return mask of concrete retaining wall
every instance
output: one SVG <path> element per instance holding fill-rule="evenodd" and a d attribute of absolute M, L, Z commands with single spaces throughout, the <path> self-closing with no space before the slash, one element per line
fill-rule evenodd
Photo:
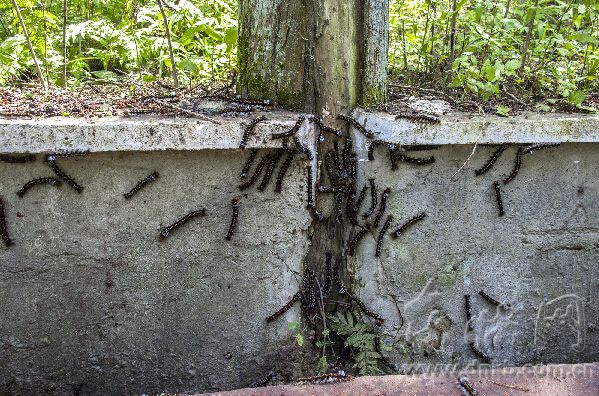
<path fill-rule="evenodd" d="M 239 193 L 239 172 L 249 152 L 235 149 L 247 119 L 223 119 L 221 125 L 185 120 L 146 119 L 90 123 L 67 121 L 7 121 L 0 124 L 0 153 L 47 152 L 76 148 L 92 150 L 88 156 L 58 160 L 63 169 L 86 187 L 81 195 L 67 187 L 37 186 L 20 200 L 15 193 L 29 179 L 53 175 L 43 160 L 28 164 L 0 164 L 0 196 L 4 197 L 8 227 L 16 245 L 0 248 L 0 394 L 136 394 L 161 392 L 214 391 L 246 386 L 276 365 L 283 365 L 292 339 L 286 323 L 299 320 L 297 307 L 283 319 L 267 324 L 263 319 L 284 304 L 297 290 L 311 220 L 305 207 L 305 158 L 295 158 L 281 194 L 274 193 L 272 183 L 263 194 L 254 189 Z M 467 345 L 473 341 L 499 364 L 590 362 L 599 360 L 599 153 L 595 141 L 599 135 L 598 118 L 569 121 L 569 135 L 550 133 L 549 125 L 558 126 L 554 119 L 532 123 L 507 142 L 576 141 L 525 156 L 519 176 L 503 189 L 506 216 L 498 218 L 492 182 L 511 172 L 516 149 L 508 149 L 489 173 L 475 178 L 472 171 L 484 164 L 493 149 L 479 146 L 462 171 L 453 176 L 473 150 L 472 142 L 498 142 L 479 130 L 493 130 L 501 120 L 485 119 L 477 128 L 462 130 L 454 141 L 431 131 L 439 127 L 450 132 L 460 121 L 444 120 L 440 126 L 406 125 L 419 132 L 410 134 L 387 117 L 358 111 L 356 116 L 387 139 L 403 143 L 448 144 L 437 150 L 413 156 L 435 155 L 436 163 L 422 167 L 402 163 L 398 171 L 391 171 L 384 149 L 377 150 L 375 161 L 367 161 L 365 141 L 355 132 L 362 181 L 374 177 L 378 186 L 393 189 L 386 209 L 398 224 L 424 210 L 429 217 L 397 240 L 385 239 L 380 259 L 373 258 L 376 235 L 367 235 L 351 262 L 363 285 L 359 295 L 369 307 L 385 316 L 386 341 L 396 347 L 391 357 L 397 363 L 449 363 L 464 366 L 477 360 Z M 295 115 L 277 112 L 248 145 L 264 152 L 275 147 L 268 134 L 290 127 Z M 161 243 L 158 238 L 159 229 L 195 209 L 206 208 L 207 216 L 190 222 Z M 230 199 L 240 196 L 239 231 L 230 242 L 224 240 L 231 216 Z M 121 195 L 154 170 L 161 172 L 159 178 L 128 202 Z M 475 331 L 467 334 L 462 295 L 472 294 Z M 481 289 L 513 306 L 510 310 L 497 310 L 475 294 Z M 313 142 L 314 131 L 307 123 L 301 134 L 304 143 Z"/>

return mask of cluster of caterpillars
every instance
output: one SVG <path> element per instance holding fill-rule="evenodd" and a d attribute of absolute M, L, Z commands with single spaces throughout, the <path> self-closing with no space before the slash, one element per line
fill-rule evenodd
<path fill-rule="evenodd" d="M 517 148 L 514 159 L 514 164 L 512 170 L 501 182 L 497 180 L 492 183 L 494 193 L 499 217 L 505 216 L 505 212 L 501 186 L 503 184 L 504 186 L 512 182 L 520 172 L 522 162 L 524 155 L 533 153 L 539 150 L 555 147 L 560 145 L 560 143 L 538 143 L 525 146 L 517 146 Z M 510 146 L 506 144 L 503 144 L 496 147 L 492 154 L 485 164 L 481 168 L 474 170 L 475 176 L 480 176 L 486 174 L 494 165 L 500 157 Z"/>
<path fill-rule="evenodd" d="M 472 304 L 471 295 L 467 294 L 464 297 L 465 312 L 467 321 L 467 330 L 470 332 L 474 330 L 474 325 L 472 311 Z M 506 309 L 510 309 L 511 305 L 506 303 L 502 303 L 482 290 L 478 292 L 479 296 L 483 298 L 487 302 L 499 308 Z M 469 344 L 470 348 L 475 355 L 482 361 L 487 364 L 491 363 L 492 358 L 483 351 L 477 346 L 475 342 L 470 342 Z"/>

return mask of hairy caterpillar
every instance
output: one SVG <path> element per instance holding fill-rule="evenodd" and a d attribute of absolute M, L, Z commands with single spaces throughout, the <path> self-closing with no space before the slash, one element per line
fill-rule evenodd
<path fill-rule="evenodd" d="M 525 154 L 531 154 L 536 151 L 538 150 L 560 146 L 560 143 L 540 143 L 538 144 L 534 144 L 527 146 L 525 150 L 522 152 Z"/>
<path fill-rule="evenodd" d="M 465 308 L 467 321 L 468 330 L 472 331 L 473 329 L 472 317 L 471 310 L 471 296 L 469 295 L 464 295 L 465 304 Z"/>
<path fill-rule="evenodd" d="M 361 190 L 356 201 L 355 202 L 353 210 L 355 214 L 356 215 L 357 215 L 364 200 L 368 189 L 368 185 L 364 185 Z"/>
<path fill-rule="evenodd" d="M 10 237 L 7 229 L 5 213 L 4 207 L 4 203 L 1 197 L 0 198 L 0 235 L 6 247 L 8 247 L 14 244 L 14 243 Z"/>
<path fill-rule="evenodd" d="M 339 113 L 338 118 L 342 120 L 347 121 L 366 137 L 370 139 L 373 138 L 374 134 L 368 130 L 356 120 L 353 118 L 349 116 L 341 114 L 340 115 Z"/>
<path fill-rule="evenodd" d="M 371 196 L 371 205 L 369 209 L 363 214 L 363 218 L 365 219 L 372 215 L 374 211 L 378 205 L 378 196 L 376 190 L 375 181 L 374 177 L 367 180 L 369 180 Z"/>
<path fill-rule="evenodd" d="M 2 154 L 0 154 L 0 162 L 13 163 L 23 163 L 34 162 L 36 157 L 32 154 L 28 154 L 17 156 L 13 156 Z"/>
<path fill-rule="evenodd" d="M 243 150 L 246 146 L 248 141 L 251 134 L 254 130 L 258 123 L 262 122 L 266 120 L 266 116 L 260 116 L 251 120 L 249 124 L 245 127 L 243 136 L 242 137 L 239 148 Z"/>
<path fill-rule="evenodd" d="M 89 150 L 69 150 L 71 151 L 66 151 L 62 153 L 51 153 L 47 155 L 45 160 L 48 162 L 52 161 L 56 161 L 59 158 L 73 157 L 82 156 L 89 154 Z"/>
<path fill-rule="evenodd" d="M 336 195 L 335 193 L 335 216 L 336 220 L 339 224 L 343 222 L 343 207 L 342 209 L 344 195 L 342 194 L 337 193 Z"/>
<path fill-rule="evenodd" d="M 301 141 L 300 140 L 297 136 L 298 135 L 294 135 L 293 138 L 294 143 L 297 151 L 298 151 L 303 154 L 305 154 L 308 160 L 313 160 L 313 154 L 307 146 L 302 145 Z"/>
<path fill-rule="evenodd" d="M 391 191 L 391 189 L 390 188 L 386 188 L 381 195 L 381 200 L 378 213 L 377 214 L 374 221 L 373 226 L 375 229 L 378 228 L 380 221 L 382 218 L 386 209 L 386 201 Z"/>
<path fill-rule="evenodd" d="M 337 177 L 342 178 L 346 176 L 347 174 L 345 170 L 345 163 L 340 159 L 339 154 L 339 147 L 337 142 L 336 140 L 333 144 L 332 156 L 334 164 L 335 164 Z"/>
<path fill-rule="evenodd" d="M 516 154 L 515 163 L 514 167 L 510 175 L 505 179 L 503 181 L 504 184 L 508 184 L 510 182 L 515 178 L 519 171 L 521 166 L 522 156 L 523 152 L 523 148 L 519 147 Z"/>
<path fill-rule="evenodd" d="M 243 191 L 244 190 L 250 187 L 255 183 L 262 172 L 262 171 L 267 164 L 271 159 L 271 154 L 265 154 L 261 160 L 258 164 L 251 178 L 247 181 L 239 186 L 239 190 Z"/>
<path fill-rule="evenodd" d="M 478 393 L 470 383 L 468 378 L 464 376 L 462 376 L 458 378 L 458 380 L 459 384 L 465 389 L 469 396 L 478 396 Z"/>
<path fill-rule="evenodd" d="M 267 383 L 274 377 L 274 373 L 273 372 L 269 372 L 265 377 L 258 380 L 249 385 L 249 388 L 257 388 L 261 387 L 266 386 Z"/>
<path fill-rule="evenodd" d="M 275 192 L 280 193 L 282 190 L 282 186 L 284 179 L 285 176 L 292 162 L 295 152 L 293 151 L 289 151 L 291 152 L 288 152 L 287 156 L 280 169 L 277 176 L 275 188 Z"/>
<path fill-rule="evenodd" d="M 266 322 L 271 322 L 289 310 L 293 305 L 296 302 L 301 299 L 301 293 L 297 292 L 283 307 L 273 314 L 266 318 Z"/>
<path fill-rule="evenodd" d="M 441 147 L 440 145 L 410 145 L 406 146 L 402 146 L 403 151 L 428 151 L 437 149 Z"/>
<path fill-rule="evenodd" d="M 321 133 L 320 136 L 319 141 L 322 141 L 322 132 L 325 132 L 333 134 L 338 137 L 342 137 L 343 136 L 343 132 L 334 128 L 331 127 L 324 124 L 324 122 L 321 117 L 317 116 L 313 116 L 313 121 L 317 124 L 319 128 Z"/>
<path fill-rule="evenodd" d="M 352 158 L 353 146 L 352 141 L 349 137 L 345 137 L 344 145 L 342 153 L 342 162 L 345 176 L 346 175 L 351 175 L 352 173 L 351 169 L 352 167 Z"/>
<path fill-rule="evenodd" d="M 377 241 L 375 253 L 375 257 L 379 257 L 380 255 L 384 236 L 391 224 L 393 220 L 393 216 L 389 215 L 386 220 L 379 234 Z"/>
<path fill-rule="evenodd" d="M 501 192 L 500 183 L 496 180 L 493 184 L 495 192 L 497 205 L 498 206 L 499 214 L 500 217 L 504 215 L 504 209 Z"/>
<path fill-rule="evenodd" d="M 359 308 L 365 315 L 375 319 L 377 327 L 383 324 L 384 320 L 381 316 L 376 313 L 369 310 L 361 299 L 351 293 L 351 292 L 347 291 L 348 296 L 350 297 L 351 301 L 356 303 L 356 304 Z"/>
<path fill-rule="evenodd" d="M 432 156 L 428 158 L 415 158 L 407 156 L 402 154 L 396 153 L 396 156 L 400 161 L 416 165 L 426 165 L 431 164 L 435 162 L 435 158 L 436 157 Z"/>
<path fill-rule="evenodd" d="M 55 186 L 60 186 L 61 184 L 60 180 L 57 179 L 52 177 L 46 177 L 42 178 L 37 178 L 30 181 L 25 184 L 17 193 L 17 194 L 21 199 L 27 191 L 34 186 L 42 184 L 49 184 Z"/>
<path fill-rule="evenodd" d="M 482 351 L 477 348 L 474 342 L 470 342 L 470 344 L 469 344 L 471 349 L 483 362 L 489 364 L 492 359 Z"/>
<path fill-rule="evenodd" d="M 159 173 L 155 171 L 153 173 L 149 175 L 145 178 L 140 181 L 128 192 L 124 194 L 125 199 L 129 199 L 149 183 L 154 181 L 159 177 Z"/>
<path fill-rule="evenodd" d="M 298 119 L 294 125 L 289 131 L 281 133 L 273 133 L 271 137 L 273 140 L 286 138 L 294 136 L 299 130 L 305 119 L 305 115 L 299 115 Z"/>
<path fill-rule="evenodd" d="M 172 231 L 179 227 L 183 225 L 193 218 L 199 216 L 203 216 L 207 213 L 203 207 L 202 209 L 190 212 L 182 218 L 170 225 L 162 229 L 159 236 L 161 240 L 165 239 L 170 235 Z"/>
<path fill-rule="evenodd" d="M 264 191 L 270 180 L 277 164 L 285 151 L 282 149 L 278 149 L 271 158 L 269 162 L 262 180 L 260 184 L 257 188 L 260 191 Z"/>
<path fill-rule="evenodd" d="M 299 386 L 304 385 L 320 385 L 334 383 L 344 382 L 351 381 L 354 377 L 350 375 L 346 375 L 335 373 L 327 373 L 329 374 L 324 374 L 316 376 L 299 378 L 295 384 L 295 385 Z"/>
<path fill-rule="evenodd" d="M 79 193 L 83 192 L 84 187 L 81 186 L 65 173 L 61 170 L 55 161 L 48 161 L 47 163 L 57 176 L 61 179 L 66 183 L 68 184 Z"/>
<path fill-rule="evenodd" d="M 374 161 L 374 151 L 376 147 L 382 145 L 386 145 L 388 149 L 397 149 L 397 144 L 378 139 L 375 140 L 372 140 L 368 148 L 368 157 L 369 161 Z"/>
<path fill-rule="evenodd" d="M 365 228 L 361 228 L 356 234 L 350 241 L 348 244 L 348 249 L 347 247 L 346 254 L 349 256 L 353 256 L 355 251 L 355 249 L 360 240 L 367 234 L 367 230 Z"/>
<path fill-rule="evenodd" d="M 430 114 L 420 113 L 402 113 L 404 114 L 400 114 L 395 117 L 396 120 L 400 118 L 411 119 L 418 121 L 422 121 L 430 123 L 439 123 L 440 121 L 438 117 L 434 115 Z"/>
<path fill-rule="evenodd" d="M 231 202 L 232 210 L 232 216 L 230 224 L 227 235 L 226 236 L 226 240 L 231 240 L 234 233 L 237 227 L 239 199 L 237 198 L 233 198 Z"/>
<path fill-rule="evenodd" d="M 332 252 L 325 252 L 325 277 L 324 284 L 322 290 L 322 294 L 324 298 L 327 298 L 330 292 L 332 285 L 333 276 L 332 267 Z"/>
<path fill-rule="evenodd" d="M 487 162 L 482 168 L 475 170 L 475 176 L 479 176 L 482 175 L 491 169 L 492 167 L 501 155 L 508 147 L 507 145 L 500 145 L 494 152 Z"/>
<path fill-rule="evenodd" d="M 485 300 L 493 305 L 500 307 L 506 308 L 506 309 L 510 307 L 510 306 L 511 305 L 502 303 L 497 300 L 489 295 L 485 292 L 481 290 L 478 294 Z"/>
<path fill-rule="evenodd" d="M 356 198 L 356 192 L 355 185 L 353 182 L 349 189 L 349 193 L 347 194 L 346 201 L 346 215 L 347 217 L 350 221 L 352 225 L 358 225 L 358 221 L 356 215 L 354 203 L 354 201 Z"/>
<path fill-rule="evenodd" d="M 421 213 L 415 216 L 394 231 L 393 231 L 391 235 L 393 239 L 397 238 L 404 232 L 413 225 L 419 222 L 425 218 L 426 217 L 426 213 L 425 212 L 421 212 Z"/>
<path fill-rule="evenodd" d="M 396 155 L 396 149 L 392 149 L 391 146 L 388 150 L 389 154 L 389 157 L 391 165 L 391 170 L 396 170 L 398 169 L 398 165 Z"/>
<path fill-rule="evenodd" d="M 242 179 L 246 177 L 258 153 L 258 149 L 252 149 L 249 156 L 242 169 L 240 176 Z"/>

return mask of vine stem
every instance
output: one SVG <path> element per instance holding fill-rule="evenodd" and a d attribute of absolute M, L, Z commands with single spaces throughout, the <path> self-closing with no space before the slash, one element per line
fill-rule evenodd
<path fill-rule="evenodd" d="M 36 56 L 28 33 L 26 28 L 25 23 L 21 14 L 20 9 L 16 1 L 17 0 L 12 0 L 13 6 L 17 14 L 19 20 L 30 51 L 31 55 L 36 67 L 38 75 L 40 79 L 42 86 L 46 89 L 48 88 L 41 69 Z"/>
<path fill-rule="evenodd" d="M 166 37 L 169 49 L 169 53 L 170 57 L 174 84 L 175 89 L 178 89 L 179 85 L 177 71 L 174 56 L 172 44 L 170 35 L 170 31 L 168 25 L 168 20 L 161 0 L 157 0 L 163 19 L 165 30 Z"/>

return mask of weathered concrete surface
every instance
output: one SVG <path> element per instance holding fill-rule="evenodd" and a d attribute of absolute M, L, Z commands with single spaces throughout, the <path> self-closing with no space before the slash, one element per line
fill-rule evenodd
<path fill-rule="evenodd" d="M 85 148 L 95 152 L 85 157 L 58 160 L 65 171 L 86 187 L 81 196 L 68 187 L 39 186 L 20 199 L 14 193 L 31 178 L 53 175 L 45 163 L 19 164 L 0 163 L 0 195 L 5 199 L 8 225 L 16 246 L 0 249 L 0 394 L 68 394 L 81 386 L 81 394 L 102 394 L 215 391 L 246 386 L 278 365 L 287 365 L 286 352 L 292 341 L 286 323 L 299 317 L 296 309 L 269 325 L 263 321 L 297 291 L 301 263 L 307 247 L 309 218 L 305 208 L 305 160 L 295 159 L 281 195 L 252 189 L 242 195 L 237 189 L 239 172 L 248 154 L 235 149 L 243 128 L 215 129 L 218 138 L 198 134 L 195 120 L 151 120 L 149 124 L 160 125 L 155 136 L 145 134 L 145 123 L 72 125 L 72 139 L 68 127 L 47 130 L 48 121 L 0 124 L 0 153 L 43 152 Z M 503 189 L 506 216 L 498 219 L 492 184 L 512 171 L 515 149 L 507 150 L 488 174 L 475 178 L 472 172 L 486 162 L 493 148 L 479 146 L 464 169 L 451 179 L 472 151 L 472 145 L 457 144 L 414 156 L 436 155 L 436 164 L 422 167 L 403 163 L 392 173 L 384 147 L 377 148 L 374 162 L 366 161 L 366 145 L 356 133 L 361 181 L 374 176 L 380 193 L 387 186 L 392 189 L 386 212 L 394 215 L 396 226 L 423 210 L 429 216 L 396 241 L 386 237 L 380 259 L 373 258 L 377 231 L 363 239 L 352 262 L 363 286 L 358 293 L 369 307 L 385 316 L 385 341 L 395 348 L 389 355 L 403 374 L 428 370 L 437 363 L 465 366 L 477 361 L 467 345 L 473 341 L 499 364 L 588 362 L 599 361 L 599 151 L 594 143 L 571 143 L 525 156 L 519 176 Z M 158 229 L 203 206 L 209 215 L 189 223 L 160 244 Z M 443 143 L 440 135 L 423 133 L 432 139 L 380 129 L 385 138 L 403 143 Z M 230 198 L 241 195 L 239 232 L 230 243 L 224 240 L 231 214 Z M 155 169 L 162 176 L 128 202 L 121 195 Z M 514 306 L 510 311 L 497 311 L 475 294 L 481 289 Z M 463 294 L 472 294 L 475 331 L 466 333 Z M 551 141 L 554 135 L 530 129 L 530 136 L 519 136 L 522 142 Z M 578 133 L 582 142 L 593 142 L 593 116 Z M 268 128 L 261 131 L 253 147 L 271 148 Z M 290 114 L 279 128 L 288 128 L 296 117 Z M 308 140 L 313 132 L 308 125 L 301 138 Z M 452 143 L 469 143 L 469 133 Z M 189 129 L 184 141 L 172 136 Z M 135 138 L 134 145 L 125 141 L 126 132 Z M 224 137 L 220 150 L 211 150 Z M 178 147 L 189 151 L 162 151 Z"/>
<path fill-rule="evenodd" d="M 245 128 L 254 117 L 264 115 L 268 119 L 258 124 L 248 140 L 247 148 L 280 148 L 281 140 L 271 140 L 271 134 L 285 131 L 295 124 L 298 114 L 282 110 L 266 112 L 257 112 L 249 117 L 213 117 L 219 124 L 192 118 L 171 118 L 152 116 L 130 117 L 111 117 L 88 120 L 78 118 L 60 117 L 28 120 L 0 119 L 0 153 L 32 153 L 77 150 L 88 150 L 92 152 L 138 151 L 229 149 L 238 148 Z M 313 124 L 306 121 L 299 136 L 303 144 L 314 146 Z"/>
<path fill-rule="evenodd" d="M 512 117 L 503 117 L 491 115 L 484 116 L 468 113 L 451 112 L 446 115 L 440 116 L 440 123 L 436 124 L 417 122 L 407 119 L 397 119 L 390 114 L 378 112 L 368 112 L 357 108 L 353 113 L 356 118 L 379 138 L 390 141 L 396 141 L 405 144 L 456 144 L 515 143 L 538 142 L 599 142 L 599 115 L 588 115 L 557 113 L 546 114 L 528 113 Z"/>
<path fill-rule="evenodd" d="M 288 385 L 267 387 L 255 389 L 245 389 L 209 394 L 213 396 L 281 396 L 330 396 L 359 395 L 382 396 L 444 396 L 469 394 L 462 391 L 457 379 L 465 376 L 480 395 L 573 396 L 596 396 L 599 392 L 599 362 L 589 364 L 536 366 L 490 370 L 460 371 L 417 375 L 361 377 L 348 382 L 324 385 Z"/>
<path fill-rule="evenodd" d="M 299 288 L 296 279 L 306 247 L 309 216 L 303 208 L 306 163 L 298 156 L 293 163 L 280 195 L 273 192 L 273 182 L 263 194 L 253 188 L 242 194 L 237 190 L 239 172 L 248 154 L 238 150 L 222 151 L 91 154 L 83 158 L 59 160 L 64 170 L 86 187 L 81 196 L 65 185 L 59 188 L 44 185 L 33 189 L 20 200 L 14 192 L 33 177 L 52 176 L 51 170 L 42 162 L 15 165 L 0 163 L 0 195 L 5 199 L 7 222 L 15 246 L 0 248 L 0 394 L 69 394 L 80 387 L 81 394 L 126 394 L 227 389 L 249 385 L 254 378 L 273 368 L 273 355 L 290 345 L 287 322 L 298 318 L 295 308 L 279 321 L 267 324 L 264 319 L 285 303 Z M 207 217 L 191 221 L 162 243 L 158 238 L 160 225 L 169 225 L 192 210 L 206 207 Z M 241 195 L 238 232 L 229 243 L 225 238 L 231 217 L 230 199 Z M 122 194 L 155 169 L 161 177 L 127 202 Z"/>

